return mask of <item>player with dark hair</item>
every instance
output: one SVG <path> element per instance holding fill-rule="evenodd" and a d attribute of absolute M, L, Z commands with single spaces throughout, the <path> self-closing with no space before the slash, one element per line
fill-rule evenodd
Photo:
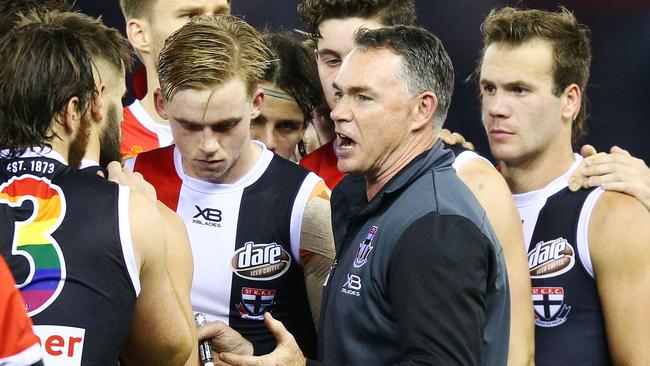
<path fill-rule="evenodd" d="M 56 10 L 63 12 L 72 10 L 72 6 L 65 0 L 0 0 L 0 35 L 4 35 L 17 25 L 22 14 L 24 16 L 35 10 L 40 14 Z"/>
<path fill-rule="evenodd" d="M 12 29 L 0 42 L 0 118 L 4 127 L 0 131 L 0 241 L 0 250 L 18 283 L 25 306 L 34 323 L 34 329 L 44 345 L 45 359 L 70 365 L 93 364 L 115 364 L 120 353 L 127 363 L 179 365 L 187 359 L 191 349 L 191 331 L 166 269 L 166 236 L 160 231 L 151 231 L 150 227 L 160 227 L 162 222 L 154 201 L 140 189 L 132 189 L 109 182 L 96 175 L 82 172 L 68 166 L 70 150 L 83 150 L 88 138 L 90 125 L 96 121 L 100 106 L 93 73 L 93 61 L 85 46 L 72 31 L 62 26 L 35 22 Z M 113 164 L 112 177 L 120 181 L 139 181 L 128 174 L 120 174 Z"/>
<path fill-rule="evenodd" d="M 308 151 L 305 142 L 305 135 L 309 128 L 313 132 L 311 122 L 315 111 L 323 102 L 323 96 L 313 55 L 307 48 L 288 34 L 271 33 L 264 36 L 264 41 L 273 54 L 273 60 L 263 76 L 260 85 L 265 94 L 265 104 L 259 116 L 251 121 L 251 138 L 261 141 L 272 151 L 287 159 L 296 162 L 315 147 Z"/>

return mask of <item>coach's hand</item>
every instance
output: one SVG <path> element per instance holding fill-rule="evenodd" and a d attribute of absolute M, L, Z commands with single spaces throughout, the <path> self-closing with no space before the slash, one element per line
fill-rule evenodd
<path fill-rule="evenodd" d="M 442 129 L 439 134 L 439 138 L 448 145 L 458 145 L 470 150 L 474 151 L 475 149 L 474 145 L 470 142 L 465 139 L 462 135 L 456 132 L 453 133 L 447 129 Z"/>
<path fill-rule="evenodd" d="M 307 362 L 293 336 L 286 329 L 281 322 L 274 319 L 269 313 L 264 313 L 264 320 L 267 327 L 275 337 L 277 344 L 275 350 L 271 353 L 266 355 L 254 357 L 255 356 L 243 356 L 230 353 L 223 353 L 219 354 L 220 360 L 234 366 L 305 366 Z"/>

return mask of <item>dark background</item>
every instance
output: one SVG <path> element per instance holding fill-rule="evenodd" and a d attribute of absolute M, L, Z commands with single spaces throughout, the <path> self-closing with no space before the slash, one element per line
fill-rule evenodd
<path fill-rule="evenodd" d="M 639 0 L 579 0 L 567 1 L 529 0 L 523 1 L 468 0 L 416 0 L 418 11 L 418 23 L 438 36 L 443 42 L 453 62 L 456 73 L 455 91 L 446 125 L 450 130 L 459 132 L 476 145 L 478 151 L 489 157 L 489 148 L 481 124 L 479 106 L 475 86 L 464 81 L 472 73 L 481 43 L 479 27 L 483 19 L 491 9 L 505 5 L 555 10 L 559 4 L 565 6 L 574 12 L 580 21 L 591 29 L 593 56 L 590 82 L 587 92 L 590 102 L 591 116 L 587 122 L 589 132 L 583 142 L 593 144 L 600 151 L 608 150 L 612 145 L 618 145 L 628 150 L 634 155 L 650 163 L 650 147 L 647 140 L 650 136 L 650 2 Z M 304 25 L 298 17 L 295 9 L 300 0 L 233 0 L 233 14 L 242 16 L 251 24 L 259 29 L 283 30 L 304 29 Z M 117 0 L 77 0 L 76 7 L 89 14 L 102 15 L 106 23 L 123 31 L 125 26 Z"/>

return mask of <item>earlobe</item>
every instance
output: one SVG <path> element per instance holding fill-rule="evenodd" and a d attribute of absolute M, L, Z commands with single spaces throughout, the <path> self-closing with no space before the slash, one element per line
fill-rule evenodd
<path fill-rule="evenodd" d="M 168 120 L 168 116 L 165 111 L 164 99 L 163 98 L 160 87 L 159 89 L 158 87 L 154 92 L 154 102 L 155 108 L 159 116 L 165 120 Z"/>
<path fill-rule="evenodd" d="M 151 42 L 149 34 L 149 25 L 147 21 L 142 19 L 131 19 L 127 21 L 126 29 L 127 37 L 133 48 L 142 53 L 151 53 Z"/>

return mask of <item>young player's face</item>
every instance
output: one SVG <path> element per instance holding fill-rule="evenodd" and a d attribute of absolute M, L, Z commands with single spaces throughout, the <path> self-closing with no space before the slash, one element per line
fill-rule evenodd
<path fill-rule="evenodd" d="M 324 93 L 329 106 L 332 110 L 335 104 L 334 91 L 332 84 L 341 66 L 342 61 L 350 52 L 354 45 L 354 34 L 359 28 L 376 29 L 383 25 L 371 19 L 355 18 L 330 19 L 326 20 L 320 24 L 319 30 L 322 38 L 318 40 L 317 55 L 317 63 L 319 76 Z"/>
<path fill-rule="evenodd" d="M 164 117 L 169 120 L 174 141 L 182 156 L 183 168 L 187 175 L 214 183 L 232 183 L 233 177 L 241 177 L 249 167 L 246 154 L 242 157 L 250 143 L 250 120 L 258 115 L 263 101 L 261 97 L 252 98 L 248 95 L 245 83 L 239 78 L 235 78 L 215 88 L 179 90 L 170 101 L 164 103 Z"/>
<path fill-rule="evenodd" d="M 263 142 L 268 148 L 284 158 L 295 161 L 296 157 L 295 151 L 297 145 L 304 135 L 305 117 L 297 102 L 285 99 L 265 93 L 265 99 L 264 106 L 259 116 L 251 121 L 251 138 Z M 261 83 L 259 87 L 287 94 L 285 91 L 273 84 L 267 83 Z"/>
<path fill-rule="evenodd" d="M 487 134 L 493 156 L 507 164 L 517 164 L 529 161 L 539 156 L 549 149 L 557 148 L 559 143 L 564 145 L 566 137 L 570 135 L 571 122 L 562 122 L 561 115 L 562 99 L 553 94 L 552 55 L 552 47 L 547 41 L 533 40 L 518 46 L 513 46 L 501 43 L 492 44 L 486 49 L 480 71 L 480 80 L 483 124 Z"/>
<path fill-rule="evenodd" d="M 387 49 L 371 49 L 364 51 L 355 48 L 344 61 L 339 72 L 334 81 L 337 103 L 331 114 L 337 136 L 335 152 L 338 158 L 337 168 L 342 172 L 362 174 L 371 179 L 380 176 L 393 166 L 407 144 L 409 134 L 410 112 L 415 105 L 415 98 L 410 97 L 405 84 L 399 77 L 402 66 L 402 58 Z"/>
<path fill-rule="evenodd" d="M 151 35 L 153 39 L 153 52 L 156 61 L 164 43 L 165 39 L 175 31 L 179 29 L 193 17 L 201 15 L 207 15 L 230 14 L 230 6 L 228 0 L 156 0 L 148 19 L 150 23 L 151 31 Z"/>

